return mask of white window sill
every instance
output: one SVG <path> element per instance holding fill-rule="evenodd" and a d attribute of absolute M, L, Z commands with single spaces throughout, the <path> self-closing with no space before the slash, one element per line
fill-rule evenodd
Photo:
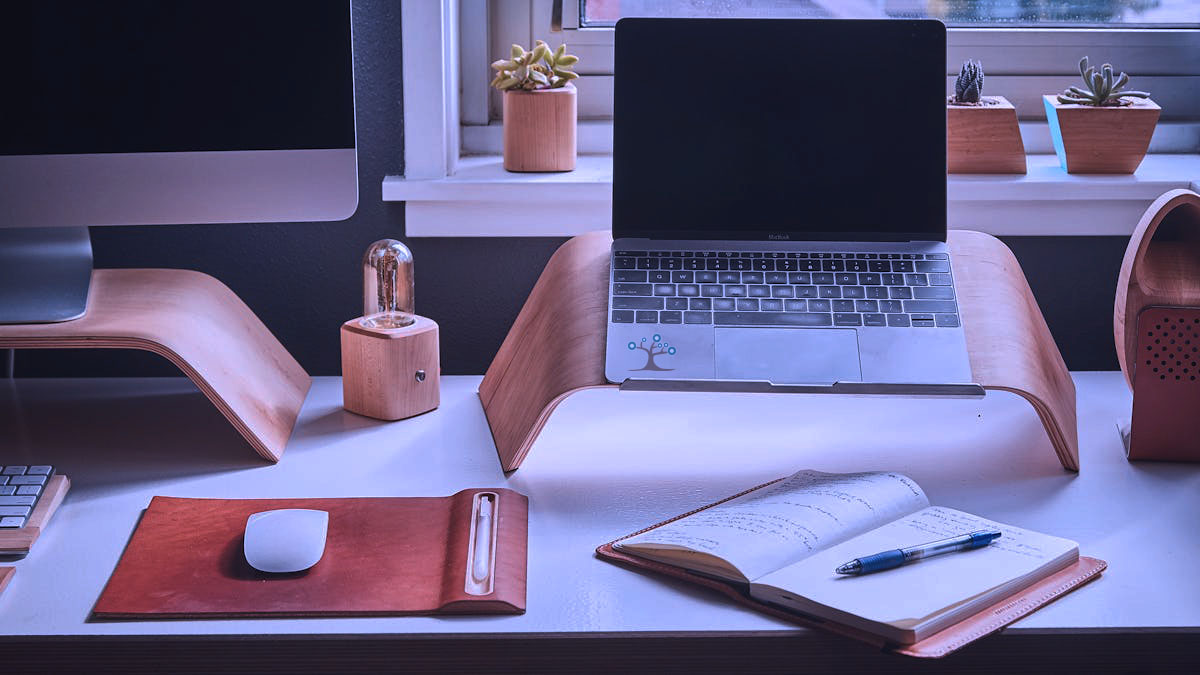
<path fill-rule="evenodd" d="M 499 156 L 462 156 L 452 177 L 412 181 L 396 175 L 383 178 L 382 200 L 405 202 L 407 235 L 411 237 L 456 236 L 568 236 L 611 227 L 612 162 L 609 155 L 581 155 L 574 172 L 521 174 L 505 172 Z M 1178 188 L 1200 189 L 1200 154 L 1151 154 L 1133 176 L 1073 176 L 1062 171 L 1054 155 L 1029 155 L 1027 175 L 949 176 L 949 227 L 979 230 L 996 235 L 1130 235 L 1146 207 L 1163 192 Z"/>

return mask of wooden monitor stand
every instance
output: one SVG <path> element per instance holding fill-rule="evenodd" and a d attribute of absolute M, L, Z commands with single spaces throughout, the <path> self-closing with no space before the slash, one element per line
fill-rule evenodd
<path fill-rule="evenodd" d="M 209 275 L 194 271 L 167 269 L 93 270 L 86 314 L 80 319 L 56 323 L 0 325 L 0 348 L 32 349 L 45 348 L 114 348 L 146 350 L 161 355 L 180 368 L 263 458 L 276 463 L 281 457 L 312 380 L 255 315 L 227 286 Z"/>
<path fill-rule="evenodd" d="M 568 396 L 580 390 L 597 387 L 616 387 L 605 380 L 604 367 L 611 237 L 605 232 L 594 232 L 570 239 L 551 258 L 482 381 L 479 393 L 503 469 L 517 470 L 554 409 Z M 974 380 L 986 389 L 1013 392 L 1029 401 L 1043 424 L 1064 469 L 1079 470 L 1074 384 L 1018 263 L 1009 249 L 995 237 L 974 231 L 950 231 L 948 243 Z"/>

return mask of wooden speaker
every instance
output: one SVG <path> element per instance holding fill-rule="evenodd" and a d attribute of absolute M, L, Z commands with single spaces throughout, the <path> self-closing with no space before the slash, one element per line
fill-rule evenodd
<path fill-rule="evenodd" d="M 435 322 L 423 316 L 414 316 L 414 323 L 400 328 L 375 328 L 364 325 L 361 317 L 345 322 L 340 330 L 343 383 L 343 407 L 351 412 L 383 420 L 400 420 L 432 410 L 439 406 L 440 390 L 439 328 Z"/>
<path fill-rule="evenodd" d="M 1133 392 L 1133 411 L 1128 446 L 1128 458 L 1200 462 L 1200 371 L 1200 233 L 1200 195 L 1189 190 L 1173 190 L 1164 194 L 1149 207 L 1131 237 L 1119 274 L 1114 313 L 1114 338 L 1120 366 Z"/>

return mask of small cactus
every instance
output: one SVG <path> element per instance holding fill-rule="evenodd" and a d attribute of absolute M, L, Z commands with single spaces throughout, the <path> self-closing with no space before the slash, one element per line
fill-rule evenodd
<path fill-rule="evenodd" d="M 537 40 L 533 49 L 528 51 L 516 44 L 512 44 L 510 59 L 496 61 L 490 65 L 497 73 L 490 86 L 503 91 L 508 90 L 528 90 L 561 88 L 579 75 L 570 69 L 578 62 L 578 56 L 565 53 L 566 45 L 561 45 L 553 52 L 543 40 Z"/>
<path fill-rule="evenodd" d="M 1148 98 L 1150 93 L 1138 91 L 1120 91 L 1129 82 L 1129 77 L 1124 71 L 1114 78 L 1112 65 L 1104 63 L 1099 72 L 1089 65 L 1088 57 L 1084 56 L 1079 63 L 1080 74 L 1088 88 L 1087 92 L 1073 85 L 1057 97 L 1059 103 L 1095 106 L 1117 106 L 1130 105 L 1131 102 L 1122 100 L 1122 97 Z"/>
<path fill-rule="evenodd" d="M 977 104 L 981 102 L 984 80 L 984 74 L 981 62 L 968 60 L 963 63 L 955 82 L 955 94 L 953 103 L 962 103 Z"/>

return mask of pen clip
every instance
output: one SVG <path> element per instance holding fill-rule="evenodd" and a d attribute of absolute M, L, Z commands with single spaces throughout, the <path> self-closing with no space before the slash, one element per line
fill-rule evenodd
<path fill-rule="evenodd" d="M 471 520 L 466 568 L 464 591 L 471 595 L 488 595 L 493 591 L 493 587 L 498 515 L 498 494 L 491 492 L 475 493 L 472 503 Z"/>

